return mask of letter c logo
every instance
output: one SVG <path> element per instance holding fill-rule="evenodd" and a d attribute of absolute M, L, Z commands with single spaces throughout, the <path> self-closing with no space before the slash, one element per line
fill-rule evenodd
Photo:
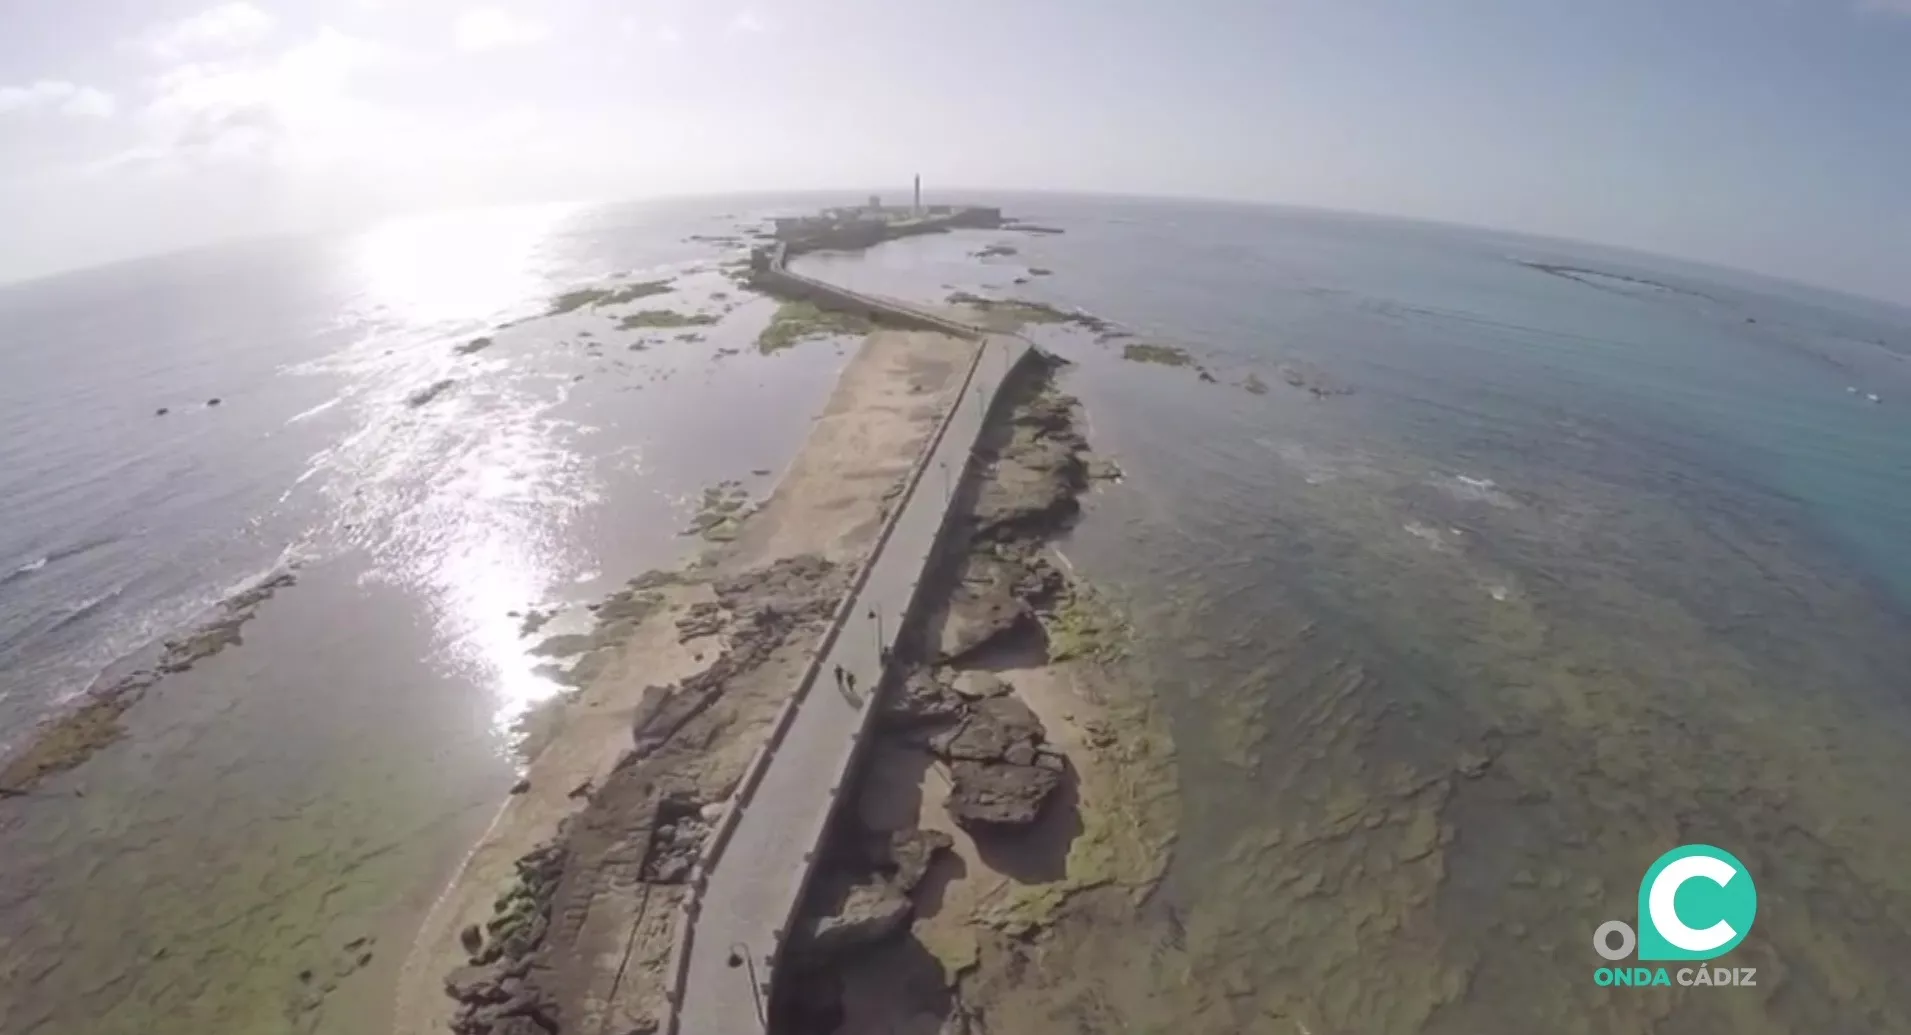
<path fill-rule="evenodd" d="M 1735 856 L 1711 845 L 1686 845 L 1662 855 L 1645 874 L 1639 890 L 1639 960 L 1704 960 L 1714 958 L 1736 946 L 1750 932 L 1757 908 L 1756 888 L 1748 870 Z"/>
<path fill-rule="evenodd" d="M 1693 855 L 1676 860 L 1665 867 L 1651 882 L 1649 894 L 1649 913 L 1652 924 L 1661 936 L 1677 948 L 1693 952 L 1710 952 L 1737 937 L 1737 931 L 1725 920 L 1721 919 L 1705 929 L 1693 929 L 1681 920 L 1675 908 L 1676 895 L 1685 882 L 1696 879 L 1706 879 L 1722 887 L 1727 886 L 1740 871 L 1715 857 Z"/>

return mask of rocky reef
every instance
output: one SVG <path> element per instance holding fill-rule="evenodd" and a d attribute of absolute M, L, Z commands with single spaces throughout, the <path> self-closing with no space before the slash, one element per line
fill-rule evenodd
<path fill-rule="evenodd" d="M 242 629 L 278 591 L 296 584 L 296 573 L 290 569 L 272 575 L 222 601 L 207 619 L 183 637 L 164 641 L 153 664 L 129 672 L 92 689 L 77 708 L 41 726 L 14 754 L 0 760 L 0 798 L 21 796 L 47 776 L 76 767 L 124 734 L 120 717 L 166 676 L 187 671 L 202 661 L 243 642 Z"/>
<path fill-rule="evenodd" d="M 634 283 L 617 287 L 605 286 L 581 288 L 565 292 L 552 299 L 545 315 L 561 315 L 586 307 L 602 307 L 626 304 L 645 298 L 668 293 L 672 290 L 672 280 L 659 280 Z"/>
<path fill-rule="evenodd" d="M 1058 361 L 1042 356 L 1035 363 L 1005 419 L 986 431 L 978 450 L 978 475 L 957 494 L 957 543 L 924 584 L 934 589 L 899 646 L 899 656 L 877 698 L 876 754 L 920 759 L 921 780 L 942 785 L 935 804 L 944 819 L 924 812 L 913 825 L 880 829 L 853 809 L 840 818 L 801 914 L 802 939 L 793 944 L 772 1010 L 776 1030 L 823 1033 L 841 1029 L 872 973 L 887 974 L 877 984 L 901 983 L 883 994 L 911 1016 L 956 1014 L 954 972 L 925 955 L 918 912 L 950 908 L 943 900 L 950 873 L 972 872 L 978 863 L 961 855 L 950 829 L 1007 856 L 1046 855 L 1053 828 L 1079 830 L 1073 762 L 1016 682 L 1052 658 L 1050 629 L 1061 629 L 1093 594 L 1072 582 L 1051 558 L 1050 542 L 1073 523 L 1090 480 L 1088 446 L 1077 429 L 1077 403 L 1052 386 Z M 864 792 L 881 794 L 897 775 L 872 764 Z M 1075 742 L 1099 743 L 1074 729 Z M 925 1021 L 923 1031 L 952 1029 Z M 1101 630 L 1109 640 L 1124 626 Z M 1010 900 L 1023 896 L 1005 885 Z"/>
<path fill-rule="evenodd" d="M 459 1003 L 452 1030 L 460 1035 L 553 1035 L 558 1032 L 652 1032 L 665 1014 L 663 974 L 671 951 L 670 925 L 701 847 L 741 773 L 741 766 L 711 755 L 709 748 L 736 719 L 727 706 L 760 678 L 774 683 L 790 652 L 807 650 L 846 590 L 851 572 L 816 555 L 801 555 L 738 574 L 677 575 L 640 580 L 598 609 L 599 623 L 614 628 L 631 620 L 626 611 L 654 606 L 657 587 L 703 577 L 714 599 L 687 608 L 675 624 L 681 639 L 716 636 L 724 646 L 711 665 L 673 684 L 648 687 L 631 725 L 631 747 L 601 786 L 581 785 L 570 792 L 587 804 L 560 824 L 557 836 L 518 860 L 516 882 L 495 900 L 490 920 L 464 929 L 460 937 L 468 961 L 445 979 L 445 992 Z M 607 970 L 601 965 L 605 953 L 616 953 L 625 963 Z"/>

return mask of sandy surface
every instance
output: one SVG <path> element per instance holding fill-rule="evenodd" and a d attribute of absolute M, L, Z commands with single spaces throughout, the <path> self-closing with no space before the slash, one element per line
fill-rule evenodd
<path fill-rule="evenodd" d="M 840 825 L 833 848 L 839 881 L 905 881 L 901 869 L 869 871 L 868 845 L 944 839 L 920 881 L 901 885 L 914 911 L 904 931 L 807 959 L 806 993 L 791 995 L 783 1020 L 794 1032 L 840 1035 L 912 1035 L 1109 1030 L 1105 1005 L 1122 997 L 1107 981 L 1145 953 L 1109 956 L 1104 944 L 1136 944 L 1129 923 L 1145 906 L 1168 861 L 1179 811 L 1173 744 L 1142 673 L 1126 661 L 1128 627 L 1120 611 L 1074 576 L 1052 542 L 1072 524 L 1075 498 L 1090 488 L 1080 409 L 1045 381 L 980 448 L 990 457 L 967 510 L 969 545 L 948 577 L 947 599 L 924 626 L 923 663 L 890 701 L 896 717 L 878 733 L 859 785 L 853 822 Z M 964 686 L 970 694 L 1007 693 L 1032 713 L 1041 750 L 1067 758 L 1062 780 L 1031 819 L 980 819 L 1014 813 L 990 811 L 975 760 L 1001 750 L 997 780 L 1025 780 L 1026 768 L 1000 738 L 1025 736 L 998 724 L 993 735 L 974 732 L 975 707 L 959 703 Z M 815 917 L 835 916 L 843 896 L 813 890 L 806 908 Z M 960 756 L 924 729 L 949 731 L 953 706 L 966 743 Z M 990 710 L 995 722 L 1022 722 L 1009 707 Z M 950 765 L 974 781 L 958 794 Z M 1035 622 L 1018 616 L 1017 599 L 1032 610 Z M 951 815 L 951 804 L 970 818 L 966 828 Z"/>
<path fill-rule="evenodd" d="M 876 333 L 843 373 L 827 407 L 817 419 L 804 448 L 758 515 L 747 524 L 731 550 L 721 560 L 725 566 L 746 569 L 798 554 L 817 553 L 835 562 L 861 559 L 889 508 L 869 505 L 898 491 L 976 345 L 939 334 L 887 330 Z"/>
<path fill-rule="evenodd" d="M 924 332 L 881 331 L 868 337 L 847 367 L 800 454 L 762 508 L 745 520 L 738 539 L 717 549 L 680 584 L 661 587 L 662 603 L 613 645 L 575 695 L 547 716 L 526 771 L 530 789 L 509 799 L 426 920 L 402 971 L 395 1030 L 410 1035 L 447 1030 L 457 1004 L 443 992 L 443 978 L 466 961 L 458 932 L 491 918 L 494 898 L 510 882 L 516 861 L 559 834 L 561 822 L 584 811 L 592 790 L 613 788 L 619 761 L 633 750 L 632 728 L 670 706 L 673 689 L 706 669 L 732 647 L 727 628 L 679 641 L 678 620 L 717 598 L 712 585 L 800 555 L 813 555 L 851 570 L 871 546 L 890 501 L 952 395 L 975 343 Z M 559 1005 L 585 1023 L 569 1030 L 594 1030 L 617 1013 L 605 999 L 653 999 L 655 990 L 623 987 L 648 975 L 624 976 L 626 961 L 660 970 L 667 957 L 667 917 L 681 886 L 641 884 L 631 887 L 593 888 L 552 931 L 575 944 L 551 947 L 553 971 L 574 970 L 555 983 L 589 1002 Z M 755 660 L 669 735 L 676 743 L 647 746 L 648 779 L 673 778 L 695 787 L 704 800 L 721 801 L 761 742 L 814 645 L 806 627 Z M 591 833 L 636 821 L 611 815 L 584 820 Z M 616 811 L 616 795 L 596 794 L 590 812 Z"/>

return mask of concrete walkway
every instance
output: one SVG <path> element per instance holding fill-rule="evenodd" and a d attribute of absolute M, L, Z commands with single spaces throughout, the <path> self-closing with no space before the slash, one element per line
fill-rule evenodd
<path fill-rule="evenodd" d="M 674 1026 L 682 1035 L 755 1035 L 764 1031 L 762 1017 L 782 935 L 807 884 L 810 857 L 826 835 L 836 794 L 856 756 L 856 746 L 873 712 L 868 700 L 881 677 L 880 646 L 891 646 L 937 542 L 954 488 L 960 481 L 997 390 L 1029 346 L 1020 338 L 992 335 L 983 341 L 981 356 L 914 487 L 904 497 L 885 535 L 879 540 L 841 630 L 827 645 L 812 686 L 798 688 L 798 703 L 786 733 L 766 757 L 764 775 L 708 874 L 698 911 L 693 914 L 683 988 Z M 856 701 L 837 691 L 833 674 L 836 666 L 856 675 Z"/>

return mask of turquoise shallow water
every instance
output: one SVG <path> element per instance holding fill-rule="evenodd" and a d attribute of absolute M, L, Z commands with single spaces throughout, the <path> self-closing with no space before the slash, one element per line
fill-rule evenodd
<path fill-rule="evenodd" d="M 1911 1000 L 1894 975 L 1911 952 L 1910 811 L 1898 787 L 1911 718 L 1903 674 L 1911 657 L 1911 433 L 1911 317 L 1886 307 L 1728 273 L 1564 243 L 1320 214 L 1052 198 L 1016 207 L 1069 232 L 900 243 L 861 259 L 805 260 L 870 288 L 931 299 L 962 288 L 1086 308 L 1156 342 L 1182 346 L 1211 374 L 1122 361 L 1119 343 L 1039 329 L 1077 362 L 1069 384 L 1089 405 L 1095 446 L 1116 456 L 1128 478 L 1096 498 L 1068 550 L 1086 572 L 1121 589 L 1138 621 L 1147 680 L 1170 712 L 1180 755 L 1184 829 L 1168 879 L 1130 949 L 1095 943 L 1085 994 L 1109 1030 L 1422 1031 L 1911 1031 Z M 1753 989 L 1599 988 L 1590 933 L 1605 919 L 1635 921 L 1638 879 L 1663 850 L 1707 841 L 1737 853 L 1757 880 L 1762 911 L 1749 939 L 1719 962 L 1760 971 Z M 969 254 L 998 239 L 1019 249 L 978 274 Z M 1320 398 L 1285 383 L 1291 371 L 1353 392 Z"/>

